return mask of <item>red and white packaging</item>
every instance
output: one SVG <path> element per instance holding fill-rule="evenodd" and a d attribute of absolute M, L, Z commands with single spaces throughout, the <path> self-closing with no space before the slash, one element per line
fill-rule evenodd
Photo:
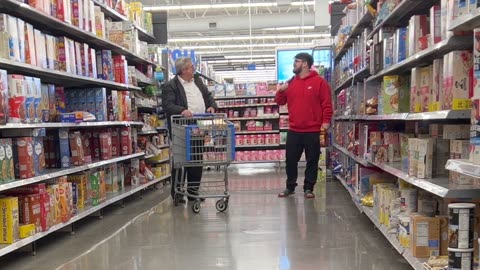
<path fill-rule="evenodd" d="M 81 133 L 78 131 L 74 132 L 69 133 L 69 138 L 71 154 L 71 164 L 75 166 L 80 166 L 84 164 L 85 162 L 85 158 L 82 139 Z"/>
<path fill-rule="evenodd" d="M 101 160 L 108 160 L 112 158 L 112 142 L 111 133 L 109 132 L 103 132 L 99 134 L 100 144 L 100 152 Z"/>
<path fill-rule="evenodd" d="M 430 10 L 430 47 L 434 44 L 438 43 L 442 40 L 442 36 L 441 29 L 442 31 L 441 24 L 441 9 L 440 5 L 434 5 Z"/>
<path fill-rule="evenodd" d="M 250 135 L 250 145 L 258 145 L 257 135 Z"/>
<path fill-rule="evenodd" d="M 11 74 L 13 75 L 8 75 L 8 84 L 9 88 L 8 93 L 8 101 L 9 105 L 8 116 L 8 123 L 26 123 L 26 117 L 27 113 L 26 108 L 26 84 L 25 77 L 22 75 Z"/>
<path fill-rule="evenodd" d="M 113 128 L 112 130 L 111 128 L 111 134 L 112 152 L 112 157 L 117 157 L 121 155 L 121 151 L 120 140 L 119 131 L 117 128 Z"/>
<path fill-rule="evenodd" d="M 14 155 L 16 159 L 15 162 L 16 163 L 15 170 L 18 177 L 22 179 L 30 178 L 35 176 L 34 164 L 33 147 L 33 137 L 22 137 L 15 139 Z"/>
<path fill-rule="evenodd" d="M 265 134 L 259 134 L 257 138 L 258 142 L 258 145 L 264 145 L 265 143 Z"/>
<path fill-rule="evenodd" d="M 132 153 L 132 132 L 131 127 L 123 127 L 125 128 L 121 128 L 121 134 L 120 132 L 121 138 L 121 154 L 122 156 L 131 155 Z"/>

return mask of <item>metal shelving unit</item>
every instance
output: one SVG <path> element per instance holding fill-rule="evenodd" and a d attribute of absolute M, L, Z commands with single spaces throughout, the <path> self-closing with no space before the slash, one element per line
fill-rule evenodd
<path fill-rule="evenodd" d="M 236 145 L 235 147 L 240 149 L 241 148 L 272 148 L 282 146 L 279 144 L 265 144 L 261 145 Z"/>
<path fill-rule="evenodd" d="M 140 91 L 141 87 L 132 86 L 105 80 L 92 78 L 55 70 L 43 69 L 39 67 L 28 64 L 13 61 L 5 59 L 0 59 L 0 69 L 5 69 L 17 73 L 40 78 L 44 83 L 52 83 L 57 85 L 61 85 L 65 87 L 104 87 L 115 90 L 132 91 Z"/>
<path fill-rule="evenodd" d="M 354 42 L 355 38 L 359 36 L 364 29 L 367 28 L 373 19 L 373 16 L 367 11 L 362 17 L 358 23 L 352 28 L 351 32 L 343 45 L 337 53 L 335 57 L 334 61 L 337 62 L 342 58 Z"/>
<path fill-rule="evenodd" d="M 2 184 L 0 186 L 0 191 L 3 191 L 23 186 L 40 182 L 50 179 L 63 176 L 80 172 L 100 167 L 107 165 L 116 163 L 144 156 L 144 153 L 137 153 L 131 155 L 118 157 L 108 160 L 95 162 L 81 166 L 71 167 L 72 168 L 56 169 L 46 170 L 44 174 L 27 179 L 17 180 L 13 182 Z"/>
<path fill-rule="evenodd" d="M 419 52 L 404 60 L 385 69 L 378 73 L 371 76 L 367 79 L 367 82 L 380 79 L 384 76 L 391 75 L 397 75 L 405 72 L 409 72 L 412 68 L 429 63 L 433 62 L 434 59 L 440 58 L 444 55 L 452 51 L 456 50 L 471 49 L 473 46 L 473 39 L 468 36 L 454 36 L 446 40 L 444 40 L 429 48 Z"/>
<path fill-rule="evenodd" d="M 462 16 L 453 21 L 451 26 L 450 31 L 471 31 L 471 30 L 480 26 L 480 11 L 476 10 L 475 12 Z"/>
<path fill-rule="evenodd" d="M 340 121 L 346 121 L 365 120 L 372 121 L 395 120 L 405 120 L 409 121 L 430 120 L 450 120 L 463 119 L 465 120 L 470 119 L 471 110 L 445 110 L 441 111 L 434 112 L 412 113 L 401 113 L 385 115 L 360 115 L 342 116 L 334 117 L 335 120 Z"/>
<path fill-rule="evenodd" d="M 31 7 L 27 4 L 14 0 L 2 0 L 0 3 L 0 11 L 8 11 L 8 13 L 28 22 L 34 25 L 36 29 L 42 30 L 46 30 L 55 34 L 69 37 L 77 41 L 80 41 L 86 43 L 99 49 L 105 49 L 112 50 L 114 53 L 123 55 L 130 61 L 137 64 L 149 64 L 155 66 L 155 63 L 138 56 L 122 47 L 109 41 L 96 36 L 95 34 L 85 31 L 73 25 L 64 22 L 58 19 L 41 12 Z"/>
<path fill-rule="evenodd" d="M 0 130 L 19 129 L 27 129 L 48 128 L 46 129 L 55 128 L 90 128 L 94 127 L 123 126 L 142 126 L 143 124 L 142 122 L 124 121 L 101 121 L 97 122 L 91 122 L 71 123 L 67 123 L 53 122 L 33 124 L 8 123 L 4 125 L 0 125 Z"/>
<path fill-rule="evenodd" d="M 149 159 L 145 160 L 148 162 L 146 163 L 155 164 L 159 164 L 164 163 L 170 161 L 170 158 L 164 158 L 166 159 L 156 160 L 147 160 Z M 155 156 L 151 156 L 154 157 L 158 155 L 153 155 Z"/>
<path fill-rule="evenodd" d="M 257 96 L 222 96 L 214 97 L 215 100 L 220 100 L 237 99 L 244 99 L 261 98 L 273 98 L 276 96 L 274 95 L 259 95 Z"/>
<path fill-rule="evenodd" d="M 253 120 L 264 120 L 275 119 L 279 119 L 279 115 L 278 114 L 276 115 L 265 116 L 249 117 L 243 117 L 229 118 L 230 121 L 236 121 Z"/>
<path fill-rule="evenodd" d="M 350 86 L 353 84 L 355 84 L 357 82 L 362 81 L 370 75 L 369 69 L 370 68 L 366 67 L 354 74 L 343 82 L 339 84 L 339 86 L 335 88 L 335 92 L 339 92 L 338 91 Z"/>
<path fill-rule="evenodd" d="M 346 155 L 349 156 L 353 159 L 358 163 L 366 167 L 370 167 L 372 166 L 368 161 L 356 156 L 352 154 L 346 149 L 340 146 L 335 143 L 333 143 L 333 147 L 340 151 Z"/>
<path fill-rule="evenodd" d="M 236 131 L 235 134 L 237 135 L 254 134 L 275 134 L 280 132 L 280 130 L 265 130 L 261 131 Z"/>
<path fill-rule="evenodd" d="M 446 165 L 446 169 L 452 171 L 456 172 L 473 177 L 475 177 L 480 178 L 480 165 L 477 165 L 472 163 L 467 160 L 464 160 L 452 159 L 448 161 Z"/>
<path fill-rule="evenodd" d="M 0 256 L 3 256 L 35 242 L 36 241 L 52 233 L 68 226 L 82 219 L 99 211 L 107 206 L 111 205 L 121 200 L 149 187 L 167 179 L 171 176 L 167 175 L 163 177 L 138 186 L 132 186 L 126 187 L 124 191 L 119 192 L 110 194 L 107 195 L 107 199 L 103 202 L 96 206 L 89 206 L 81 210 L 67 222 L 58 224 L 50 228 L 48 231 L 37 233 L 33 236 L 20 240 L 12 244 L 6 245 L 0 245 Z"/>

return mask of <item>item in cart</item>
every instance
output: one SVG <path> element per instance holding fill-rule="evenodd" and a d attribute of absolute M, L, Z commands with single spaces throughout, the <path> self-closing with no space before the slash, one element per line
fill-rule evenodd
<path fill-rule="evenodd" d="M 460 249 L 466 249 L 473 248 L 474 222 L 475 208 L 475 204 L 465 203 L 454 203 L 448 205 L 449 213 L 449 248 Z"/>

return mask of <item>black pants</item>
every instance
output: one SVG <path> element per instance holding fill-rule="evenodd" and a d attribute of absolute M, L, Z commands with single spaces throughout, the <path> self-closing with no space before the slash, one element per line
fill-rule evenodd
<path fill-rule="evenodd" d="M 286 183 L 287 189 L 293 191 L 297 185 L 298 169 L 298 163 L 304 150 L 305 152 L 307 164 L 306 164 L 304 184 L 304 191 L 307 190 L 313 191 L 313 189 L 317 179 L 318 169 L 318 165 L 320 154 L 320 145 L 319 132 L 305 133 L 301 133 L 289 130 L 287 134 L 286 151 L 286 167 L 287 179 Z"/>
<path fill-rule="evenodd" d="M 175 187 L 180 188 L 184 188 L 179 186 L 178 180 L 180 180 L 182 176 L 182 173 L 184 173 L 183 177 L 184 177 L 181 182 L 185 182 L 185 177 L 187 181 L 187 185 L 188 193 L 193 194 L 198 193 L 198 190 L 202 176 L 203 171 L 203 167 L 187 167 L 189 168 L 179 169 L 173 169 L 171 191 L 171 195 L 173 199 L 174 197 L 175 191 Z M 178 172 L 178 177 L 177 175 Z"/>

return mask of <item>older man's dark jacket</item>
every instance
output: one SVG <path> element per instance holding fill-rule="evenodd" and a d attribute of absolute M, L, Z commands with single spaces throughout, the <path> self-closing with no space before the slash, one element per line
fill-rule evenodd
<path fill-rule="evenodd" d="M 172 80 L 165 84 L 162 91 L 162 105 L 165 112 L 168 118 L 168 122 L 170 122 L 170 115 L 177 115 L 181 114 L 183 110 L 188 109 L 188 103 L 186 95 L 185 90 L 180 81 L 178 76 L 175 76 Z M 200 78 L 196 77 L 195 76 L 194 81 L 201 93 L 205 104 L 205 108 L 207 109 L 210 107 L 217 109 L 217 105 L 212 95 L 209 91 L 206 85 L 202 82 Z"/>

